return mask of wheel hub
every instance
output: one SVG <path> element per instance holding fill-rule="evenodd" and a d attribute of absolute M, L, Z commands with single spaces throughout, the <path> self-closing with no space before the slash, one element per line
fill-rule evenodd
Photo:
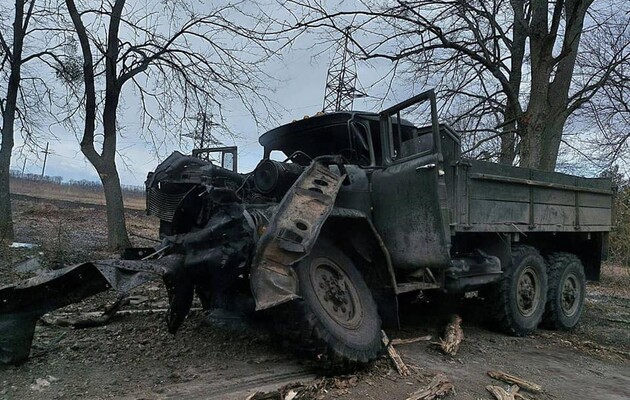
<path fill-rule="evenodd" d="M 341 267 L 332 261 L 324 258 L 315 259 L 311 270 L 313 283 L 316 295 L 320 303 L 329 316 L 342 326 L 352 329 L 358 326 L 362 318 L 362 309 L 358 294 L 353 284 Z"/>
<path fill-rule="evenodd" d="M 562 285 L 561 300 L 561 304 L 563 313 L 568 316 L 572 316 L 577 310 L 579 303 L 578 299 L 580 295 L 580 290 L 578 286 L 577 279 L 573 273 L 567 276 Z"/>
<path fill-rule="evenodd" d="M 517 282 L 517 303 L 519 311 L 522 315 L 528 317 L 532 315 L 536 310 L 540 301 L 540 285 L 537 273 L 532 267 L 528 267 L 523 270 Z"/>

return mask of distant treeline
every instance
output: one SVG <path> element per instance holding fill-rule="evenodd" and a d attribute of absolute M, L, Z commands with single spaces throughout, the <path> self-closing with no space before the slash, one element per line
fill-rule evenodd
<path fill-rule="evenodd" d="M 98 191 L 102 191 L 102 186 L 101 182 L 85 180 L 72 180 L 64 181 L 62 176 L 50 176 L 46 175 L 42 176 L 38 174 L 26 173 L 22 173 L 18 170 L 10 170 L 10 177 L 13 179 L 34 182 L 45 182 L 67 187 L 75 187 L 96 192 Z M 144 194 L 145 190 L 144 186 L 128 185 L 121 184 L 121 187 L 124 193 L 129 194 Z"/>

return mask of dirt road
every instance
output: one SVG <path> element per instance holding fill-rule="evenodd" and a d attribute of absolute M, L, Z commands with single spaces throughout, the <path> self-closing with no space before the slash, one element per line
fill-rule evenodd
<path fill-rule="evenodd" d="M 397 347 L 414 372 L 411 377 L 400 377 L 385 357 L 369 369 L 350 376 L 323 378 L 310 366 L 286 351 L 260 320 L 228 327 L 208 326 L 201 311 L 193 312 L 176 336 L 167 333 L 164 321 L 166 294 L 160 282 L 150 283 L 135 293 L 132 303 L 107 326 L 81 330 L 63 326 L 39 324 L 31 360 L 18 367 L 0 366 L 0 399 L 122 398 L 127 399 L 243 399 L 257 391 L 267 391 L 294 382 L 309 383 L 318 388 L 311 397 L 325 399 L 403 399 L 428 382 L 436 371 L 444 371 L 455 386 L 456 393 L 448 398 L 465 399 L 492 398 L 484 387 L 495 382 L 485 374 L 489 369 L 499 369 L 542 385 L 546 393 L 529 397 L 543 399 L 630 399 L 630 272 L 607 265 L 602 283 L 590 285 L 585 314 L 578 329 L 570 334 L 542 330 L 527 338 L 514 338 L 491 332 L 481 322 L 484 311 L 483 303 L 473 298 L 459 305 L 456 311 L 462 314 L 466 338 L 456 359 L 443 355 L 427 341 Z M 14 209 L 18 241 L 39 243 L 38 249 L 12 249 L 2 256 L 0 266 L 0 286 L 28 275 L 14 271 L 12 264 L 33 256 L 39 257 L 42 267 L 48 267 L 59 261 L 67 263 L 108 256 L 105 249 L 104 212 L 102 208 L 16 201 Z M 390 337 L 410 337 L 439 334 L 445 312 L 425 303 L 404 304 L 401 331 L 388 331 Z M 115 293 L 105 293 L 80 304 L 71 306 L 45 317 L 48 322 L 100 310 L 115 299 Z M 130 231 L 141 236 L 156 235 L 156 222 L 132 211 L 129 218 Z"/>

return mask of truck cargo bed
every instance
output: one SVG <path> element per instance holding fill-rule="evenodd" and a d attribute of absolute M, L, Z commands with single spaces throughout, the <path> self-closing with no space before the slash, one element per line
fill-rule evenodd
<path fill-rule="evenodd" d="M 451 187 L 454 197 L 452 218 L 454 222 L 453 227 L 456 232 L 600 232 L 610 231 L 612 227 L 612 212 L 613 194 L 609 179 L 585 178 L 559 173 L 542 171 L 473 160 L 463 159 L 454 168 L 454 180 L 458 183 Z"/>

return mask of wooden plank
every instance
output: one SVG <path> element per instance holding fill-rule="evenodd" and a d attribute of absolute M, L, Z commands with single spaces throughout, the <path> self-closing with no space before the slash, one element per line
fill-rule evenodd
<path fill-rule="evenodd" d="M 576 177 L 576 185 L 581 186 L 586 186 L 591 187 L 597 189 L 606 190 L 610 191 L 611 187 L 611 182 L 609 178 L 592 178 Z"/>
<path fill-rule="evenodd" d="M 507 165 L 475 160 L 467 160 L 471 166 L 470 173 L 483 173 L 496 175 L 503 176 L 507 176 L 526 179 L 530 179 L 530 170 L 526 168 L 515 167 Z"/>
<path fill-rule="evenodd" d="M 612 223 L 612 210 L 608 209 L 601 208 L 579 207 L 579 220 L 581 226 L 600 225 L 603 221 Z"/>
<path fill-rule="evenodd" d="M 538 181 L 548 182 L 553 183 L 564 185 L 572 186 L 576 186 L 577 184 L 576 176 L 570 175 L 549 171 L 544 171 L 532 169 L 530 179 Z M 588 184 L 586 187 L 590 187 Z"/>
<path fill-rule="evenodd" d="M 402 359 L 399 353 L 391 343 L 386 333 L 382 329 L 382 343 L 386 346 L 388 354 L 390 358 L 393 362 L 399 374 L 403 376 L 408 376 L 412 374 L 408 367 Z"/>
<path fill-rule="evenodd" d="M 612 205 L 612 200 L 610 195 L 589 193 L 581 193 L 579 197 L 579 206 L 591 207 L 606 208 L 610 209 Z"/>
<path fill-rule="evenodd" d="M 609 195 L 612 194 L 612 190 L 605 189 L 593 188 L 585 186 L 581 186 L 567 185 L 549 182 L 507 176 L 479 173 L 471 173 L 469 178 L 479 180 L 486 180 L 510 183 L 516 183 L 531 186 L 547 187 L 552 188 L 576 191 L 579 192 L 600 193 Z"/>
<path fill-rule="evenodd" d="M 518 202 L 527 201 L 529 194 L 529 187 L 519 184 L 512 184 L 500 182 L 486 181 L 476 180 L 478 181 L 471 181 L 470 188 L 471 199 L 483 200 L 506 201 L 514 201 Z"/>
<path fill-rule="evenodd" d="M 575 206 L 575 201 L 574 192 L 572 191 L 558 189 L 548 188 L 541 188 L 535 187 L 533 195 L 534 195 L 534 202 L 537 204 L 562 205 L 565 206 Z"/>
<path fill-rule="evenodd" d="M 536 204 L 534 208 L 534 224 L 539 225 L 575 225 L 576 221 L 575 219 L 576 213 L 575 207 L 571 206 L 566 206 L 543 204 Z"/>
<path fill-rule="evenodd" d="M 529 204 L 526 202 L 511 202 L 484 200 L 477 200 L 471 199 L 470 220 L 471 224 L 495 224 L 500 223 L 529 224 Z"/>
<path fill-rule="evenodd" d="M 488 375 L 494 379 L 500 380 L 507 383 L 515 384 L 524 389 L 533 393 L 541 393 L 543 389 L 540 385 L 526 380 L 514 375 L 510 374 L 500 371 L 494 371 L 492 370 L 487 372 Z"/>
<path fill-rule="evenodd" d="M 613 229 L 611 225 L 586 225 L 582 226 L 578 229 L 572 225 L 567 226 L 549 225 L 536 225 L 530 228 L 529 224 L 521 224 L 499 223 L 489 224 L 477 223 L 479 224 L 463 225 L 458 225 L 454 228 L 456 232 L 482 232 L 517 233 L 544 232 L 609 232 Z"/>

